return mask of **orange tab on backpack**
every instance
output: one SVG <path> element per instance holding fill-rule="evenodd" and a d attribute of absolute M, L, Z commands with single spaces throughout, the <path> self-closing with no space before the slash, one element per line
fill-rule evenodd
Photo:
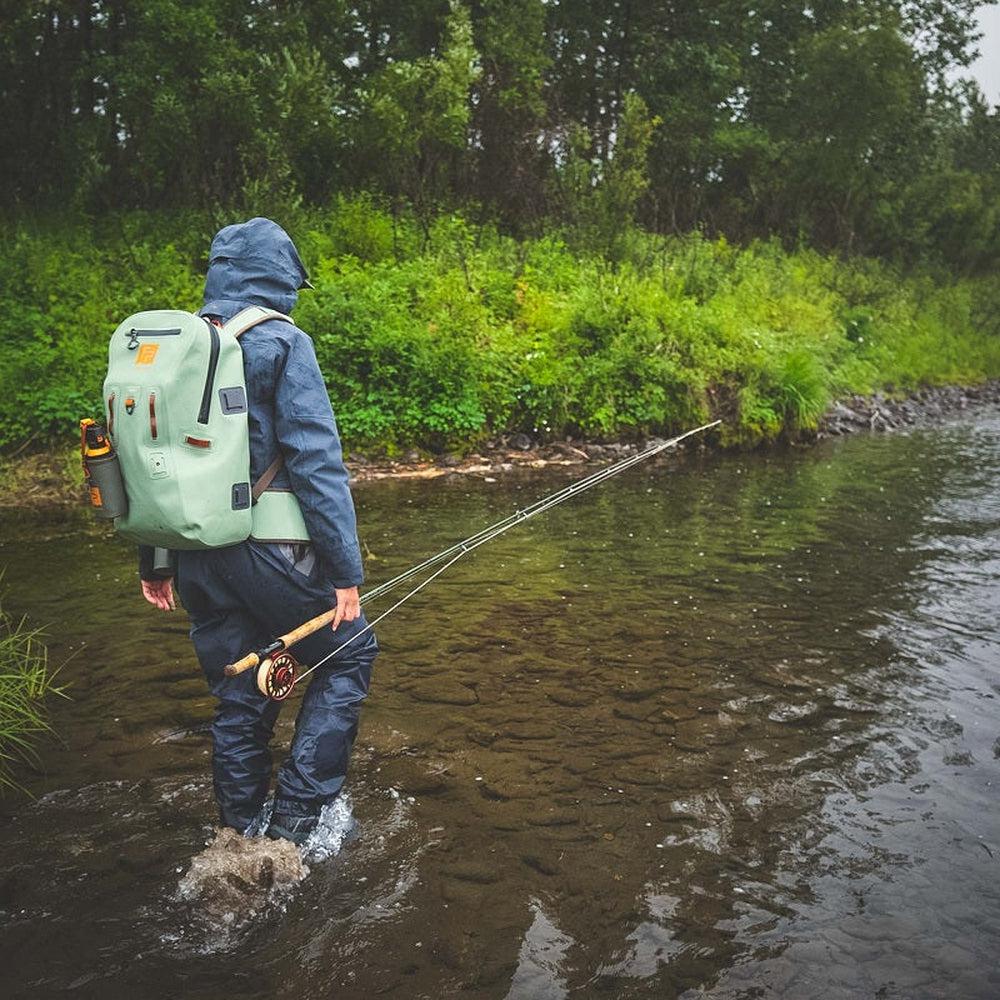
<path fill-rule="evenodd" d="M 136 358 L 136 365 L 151 365 L 154 361 L 160 345 L 153 343 L 147 343 L 139 346 Z"/>

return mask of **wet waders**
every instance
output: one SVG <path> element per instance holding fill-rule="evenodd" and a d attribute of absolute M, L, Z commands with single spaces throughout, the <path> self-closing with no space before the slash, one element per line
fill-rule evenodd
<path fill-rule="evenodd" d="M 243 654 L 248 638 L 262 643 L 294 626 L 303 619 L 328 609 L 333 596 L 329 585 L 317 579 L 316 567 L 308 576 L 296 569 L 277 546 L 249 541 L 223 549 L 178 553 L 177 589 L 192 621 L 191 635 L 201 666 L 218 703 L 212 728 L 214 786 L 223 824 L 244 832 L 258 815 L 268 795 L 273 760 L 268 746 L 281 705 L 259 694 L 252 670 L 232 679 L 223 676 L 223 666 Z M 312 829 L 323 806 L 334 800 L 344 784 L 362 702 L 368 692 L 377 645 L 370 631 L 315 673 L 302 699 L 289 756 L 278 771 L 273 822 L 299 840 Z M 302 642 L 301 652 L 312 661 L 321 658 L 367 624 L 363 619 L 341 624 L 336 633 L 326 627 Z"/>

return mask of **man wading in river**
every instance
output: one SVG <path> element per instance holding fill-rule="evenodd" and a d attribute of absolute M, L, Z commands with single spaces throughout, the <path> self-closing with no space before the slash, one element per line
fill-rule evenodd
<path fill-rule="evenodd" d="M 268 746 L 281 703 L 266 698 L 257 690 L 253 670 L 227 679 L 222 668 L 252 648 L 337 604 L 334 626 L 317 631 L 299 645 L 304 660 L 316 662 L 366 626 L 357 589 L 363 578 L 354 509 L 334 416 L 310 338 L 291 323 L 274 318 L 253 327 L 240 336 L 249 409 L 251 483 L 277 469 L 267 490 L 291 490 L 297 499 L 311 543 L 294 545 L 250 540 L 223 548 L 176 552 L 176 577 L 179 594 L 192 622 L 191 635 L 200 662 L 218 705 L 212 729 L 214 787 L 223 825 L 244 833 L 262 810 L 269 788 L 273 760 Z M 288 758 L 279 770 L 268 835 L 301 844 L 315 827 L 322 808 L 336 798 L 344 783 L 362 701 L 367 693 L 377 645 L 370 630 L 316 671 L 304 696 Z M 212 242 L 201 315 L 222 324 L 249 306 L 261 306 L 287 314 L 294 308 L 300 288 L 311 287 L 295 246 L 282 228 L 270 220 L 258 218 L 222 229 Z M 143 596 L 164 612 L 174 607 L 172 575 L 153 570 L 153 549 L 139 548 Z"/>

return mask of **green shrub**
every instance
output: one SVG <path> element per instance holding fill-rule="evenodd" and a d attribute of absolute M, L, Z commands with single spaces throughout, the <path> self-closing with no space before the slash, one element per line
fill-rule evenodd
<path fill-rule="evenodd" d="M 809 250 L 789 251 L 773 240 L 741 247 L 695 234 L 670 239 L 635 230 L 616 242 L 615 261 L 581 248 L 579 232 L 518 241 L 452 213 L 420 221 L 369 196 L 341 197 L 327 210 L 290 207 L 287 223 L 310 269 L 317 290 L 302 294 L 295 319 L 312 335 L 348 449 L 462 448 L 487 435 L 519 430 L 543 436 L 577 433 L 602 436 L 666 432 L 718 412 L 727 419 L 727 439 L 752 441 L 815 425 L 832 395 L 885 388 L 903 392 L 925 383 L 972 382 L 1000 374 L 1000 334 L 992 317 L 1000 294 L 997 279 L 956 279 L 899 269 L 872 259 L 839 260 Z M 136 213 L 100 220 L 35 220 L 0 235 L 0 305 L 6 322 L 0 362 L 0 448 L 74 434 L 78 418 L 98 411 L 108 335 L 127 313 L 150 307 L 198 307 L 210 236 L 218 226 L 235 220 L 221 213 Z"/>

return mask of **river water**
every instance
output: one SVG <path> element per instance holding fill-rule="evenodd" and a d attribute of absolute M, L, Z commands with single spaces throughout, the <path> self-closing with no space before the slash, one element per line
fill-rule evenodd
<path fill-rule="evenodd" d="M 52 711 L 61 741 L 42 745 L 40 770 L 23 775 L 37 799 L 7 798 L 0 803 L 0 964 L 6 997 L 196 998 L 457 997 L 483 998 L 656 997 L 986 998 L 1000 996 L 1000 418 L 987 412 L 931 430 L 829 441 L 814 448 L 738 456 L 692 456 L 634 470 L 516 530 L 457 566 L 380 628 L 382 649 L 354 760 L 349 801 L 359 831 L 278 904 L 240 927 L 208 922 L 175 895 L 181 875 L 212 832 L 208 723 L 212 707 L 189 647 L 183 614 L 159 615 L 138 600 L 130 552 L 79 515 L 3 515 L 0 525 L 8 604 L 49 625 L 52 653 L 71 689 Z M 372 584 L 566 481 L 568 473 L 548 470 L 503 479 L 364 484 L 355 491 Z M 295 700 L 286 704 L 275 742 L 287 746 Z"/>

